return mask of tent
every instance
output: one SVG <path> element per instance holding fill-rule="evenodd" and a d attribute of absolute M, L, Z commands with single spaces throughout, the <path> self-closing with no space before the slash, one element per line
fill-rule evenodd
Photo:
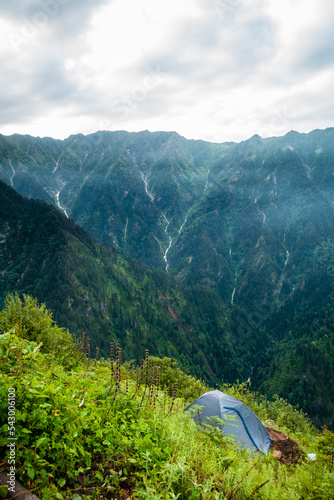
<path fill-rule="evenodd" d="M 223 426 L 218 422 L 211 424 L 220 427 L 223 433 L 233 436 L 243 448 L 248 448 L 252 451 L 259 450 L 266 454 L 268 454 L 271 443 L 273 440 L 259 419 L 244 403 L 233 397 L 218 390 L 205 393 L 188 406 L 185 411 L 193 410 L 193 417 L 196 422 L 211 423 L 209 419 L 212 417 L 218 417 L 227 423 Z M 202 407 L 198 411 L 193 407 L 198 405 Z"/>

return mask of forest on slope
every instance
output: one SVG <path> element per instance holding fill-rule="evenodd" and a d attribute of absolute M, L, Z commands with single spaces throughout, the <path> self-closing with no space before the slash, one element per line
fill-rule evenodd
<path fill-rule="evenodd" d="M 106 353 L 109 337 L 119 337 L 131 357 L 151 343 L 157 353 L 179 359 L 183 367 L 206 379 L 247 380 L 269 395 L 279 394 L 305 409 L 318 425 L 333 425 L 333 399 L 327 382 L 333 378 L 333 276 L 330 256 L 334 238 L 334 128 L 305 134 L 292 132 L 281 138 L 260 139 L 259 135 L 241 143 L 210 144 L 203 141 L 188 141 L 175 133 L 153 133 L 101 132 L 87 136 L 72 136 L 64 141 L 23 136 L 0 137 L 0 177 L 8 184 L 30 198 L 41 198 L 81 224 L 104 243 L 105 247 L 59 212 L 38 201 L 40 213 L 21 224 L 6 211 L 6 198 L 2 197 L 4 214 L 1 238 L 1 293 L 3 302 L 7 292 L 31 293 L 50 307 L 59 323 L 77 334 L 83 331 L 92 332 L 93 341 Z M 49 233 L 54 225 L 57 233 Z"/>
<path fill-rule="evenodd" d="M 223 299 L 246 308 L 254 324 L 261 324 L 263 317 L 277 309 L 309 273 L 317 267 L 315 248 L 325 240 L 334 238 L 334 182 L 333 173 L 334 151 L 334 128 L 303 134 L 292 132 L 283 137 L 265 139 L 255 136 L 244 142 L 215 144 L 202 141 L 189 141 L 174 132 L 98 132 L 87 136 L 75 135 L 63 141 L 19 135 L 0 136 L 0 178 L 25 196 L 41 199 L 56 206 L 75 221 L 86 228 L 106 245 L 149 265 L 166 270 L 187 285 L 201 284 L 217 291 Z"/>
<path fill-rule="evenodd" d="M 145 356 L 145 349 L 149 348 L 153 355 L 177 359 L 185 370 L 214 384 L 218 383 L 223 379 L 230 382 L 239 378 L 243 380 L 249 376 L 249 367 L 255 363 L 260 340 L 251 329 L 242 311 L 229 309 L 212 291 L 200 286 L 189 289 L 162 271 L 152 269 L 131 259 L 125 259 L 112 250 L 106 248 L 85 230 L 43 201 L 24 198 L 0 180 L 0 301 L 3 306 L 8 293 L 29 294 L 45 304 L 53 311 L 55 320 L 78 337 L 84 332 L 90 337 L 92 352 L 98 347 L 103 357 L 108 357 L 110 342 L 118 340 L 124 350 L 125 359 L 138 359 Z"/>

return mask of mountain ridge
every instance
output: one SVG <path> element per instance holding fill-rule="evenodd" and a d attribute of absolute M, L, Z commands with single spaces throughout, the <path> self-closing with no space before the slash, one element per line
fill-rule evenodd
<path fill-rule="evenodd" d="M 326 390 L 325 373 L 316 369 L 325 346 L 330 354 L 334 341 L 329 333 L 334 328 L 331 249 L 334 242 L 334 127 L 303 134 L 293 131 L 282 137 L 264 139 L 256 136 L 240 143 L 208 143 L 204 141 L 190 141 L 175 133 L 156 133 L 100 132 L 87 136 L 72 136 L 65 141 L 0 136 L 0 178 L 29 198 L 42 198 L 83 226 L 116 255 L 124 256 L 139 270 L 138 260 L 148 267 L 142 271 L 169 285 L 173 298 L 171 305 L 185 326 L 200 339 L 199 347 L 207 354 L 211 349 L 220 350 L 219 361 L 208 360 L 217 374 L 229 353 L 226 347 L 231 339 L 232 361 L 223 377 L 250 376 L 253 385 L 269 394 L 275 392 L 307 409 L 319 425 L 331 423 L 332 402 Z M 313 299 L 312 283 L 317 283 L 322 275 L 328 289 L 328 301 L 322 292 L 323 302 L 320 308 Z M 187 332 L 174 331 L 171 351 L 182 357 L 180 339 Z M 200 317 L 198 295 L 205 304 L 205 322 Z M 323 360 L 331 380 L 332 355 Z M 106 314 L 100 311 L 96 324 L 97 331 L 104 323 Z M 326 325 L 315 320 L 320 310 L 328 319 Z M 314 332 L 301 320 L 306 311 Z M 227 334 L 219 333 L 222 344 L 216 337 L 215 328 L 225 328 Z M 133 282 L 128 264 L 124 283 Z M 205 371 L 205 360 L 193 363 Z M 123 303 L 130 304 L 133 297 L 130 293 Z M 282 329 L 278 336 L 274 317 Z M 316 372 L 322 375 L 317 389 Z M 241 358 L 241 366 L 237 367 L 237 352 Z M 291 303 L 297 312 L 291 317 Z M 58 296 L 59 309 L 65 308 Z M 153 302 L 156 309 L 160 311 L 160 304 Z M 188 356 L 184 366 L 191 366 Z M 96 271 L 103 283 L 105 278 Z M 125 332 L 121 322 L 119 331 Z M 81 279 L 87 280 L 82 270 Z M 303 307 L 297 308 L 299 299 Z M 69 261 L 73 260 L 68 250 Z"/>
<path fill-rule="evenodd" d="M 333 158 L 333 128 L 302 134 L 292 131 L 282 137 L 263 139 L 257 135 L 240 143 L 211 143 L 186 139 L 175 132 L 98 132 L 87 136 L 73 135 L 64 141 L 16 135 L 8 138 L 0 135 L 0 178 L 17 189 L 23 195 L 41 199 L 56 206 L 99 238 L 103 243 L 152 266 L 164 269 L 188 284 L 201 283 L 215 288 L 224 300 L 258 308 L 260 301 L 249 296 L 247 282 L 256 283 L 259 267 L 266 268 L 261 277 L 265 282 L 261 300 L 270 310 L 285 300 L 306 270 L 298 259 L 299 251 L 295 243 L 299 238 L 310 239 L 306 231 L 317 233 L 322 225 L 321 234 L 312 238 L 318 243 L 323 234 L 333 236 L 333 217 L 334 187 L 330 165 Z M 194 241 L 198 241 L 197 250 L 193 253 Z M 209 263 L 201 271 L 203 261 Z"/>

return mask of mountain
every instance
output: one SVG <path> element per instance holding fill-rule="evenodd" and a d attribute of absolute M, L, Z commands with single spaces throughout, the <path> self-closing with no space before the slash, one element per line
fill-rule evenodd
<path fill-rule="evenodd" d="M 58 207 L 94 234 L 105 243 L 149 264 L 166 268 L 166 251 L 169 246 L 170 236 L 181 228 L 188 210 L 201 195 L 205 187 L 207 171 L 205 160 L 214 155 L 213 146 L 205 143 L 200 146 L 194 141 L 187 141 L 175 133 L 148 133 L 131 134 L 124 132 L 100 132 L 86 137 L 81 135 L 71 137 L 64 141 L 34 138 L 27 136 L 0 137 L 1 156 L 0 161 L 1 178 L 25 196 L 39 198 Z"/>
<path fill-rule="evenodd" d="M 266 351 L 267 359 L 255 374 L 254 385 L 266 394 L 280 394 L 311 415 L 314 423 L 318 426 L 325 424 L 333 429 L 334 423 L 334 401 L 333 397 L 334 375 L 334 269 L 333 264 L 334 248 L 332 242 L 326 242 L 319 249 L 318 270 L 309 277 L 305 279 L 301 287 L 295 291 L 282 307 L 267 320 L 266 325 L 268 344 Z"/>
<path fill-rule="evenodd" d="M 258 135 L 238 144 L 232 143 L 214 144 L 201 141 L 188 141 L 174 132 L 99 132 L 88 136 L 76 135 L 63 141 L 15 135 L 10 137 L 0 136 L 0 178 L 25 196 L 41 199 L 56 206 L 78 223 L 86 228 L 106 245 L 149 265 L 164 269 L 188 285 L 201 284 L 216 290 L 224 300 L 246 307 L 254 324 L 260 324 L 263 316 L 274 311 L 302 281 L 314 264 L 314 251 L 321 242 L 334 236 L 334 183 L 331 166 L 334 159 L 334 128 L 305 134 L 292 132 L 281 138 L 261 139 Z"/>
<path fill-rule="evenodd" d="M 48 249 L 50 262 L 58 255 L 59 265 L 53 273 L 58 286 L 54 290 L 49 273 L 42 279 L 49 280 L 43 292 L 37 287 L 42 261 L 35 265 L 35 275 L 31 274 L 11 259 L 3 260 L 1 270 L 6 272 L 2 295 L 7 291 L 23 290 L 36 296 L 52 309 L 58 322 L 76 333 L 83 330 L 93 332 L 105 353 L 109 340 L 104 340 L 105 333 L 114 338 L 121 336 L 131 355 L 150 341 L 156 354 L 174 357 L 181 361 L 183 367 L 215 380 L 222 376 L 230 380 L 250 378 L 254 387 L 270 395 L 277 394 L 306 409 L 317 425 L 332 424 L 333 401 L 328 382 L 332 380 L 334 340 L 330 332 L 334 330 L 331 250 L 334 239 L 334 128 L 303 134 L 292 131 L 283 137 L 263 139 L 257 135 L 240 143 L 213 144 L 202 141 L 189 141 L 174 132 L 99 132 L 87 136 L 75 135 L 63 141 L 19 135 L 0 136 L 0 178 L 25 196 L 41 199 L 59 209 L 52 212 L 63 221 L 93 243 L 78 247 L 78 238 L 66 237 L 71 244 L 55 255 Z M 93 247 L 101 254 L 109 256 L 109 264 L 86 264 Z M 125 324 L 120 320 L 110 320 L 119 306 L 122 317 L 133 318 Z M 72 221 L 84 227 L 110 250 L 105 249 Z M 120 305 L 111 310 L 110 298 L 113 289 Z M 106 277 L 116 272 L 116 284 L 112 288 Z M 29 244 L 23 262 L 29 261 Z M 79 296 L 73 306 L 71 296 Z M 25 286 L 19 281 L 26 278 Z"/>
<path fill-rule="evenodd" d="M 189 289 L 164 272 L 150 268 L 129 258 L 125 259 L 112 250 L 106 248 L 85 230 L 55 208 L 42 201 L 24 198 L 0 180 L 0 305 L 2 306 L 8 293 L 28 294 L 35 297 L 53 311 L 55 321 L 80 339 L 83 331 L 90 337 L 92 354 L 98 346 L 103 356 L 109 357 L 110 342 L 118 340 L 124 351 L 124 360 L 145 358 L 145 349 L 149 349 L 152 355 L 177 359 L 183 368 L 213 384 L 219 383 L 223 379 L 229 381 L 249 377 L 249 366 L 254 364 L 257 357 L 259 339 L 254 334 L 241 310 L 231 310 L 212 292 L 200 286 Z"/>

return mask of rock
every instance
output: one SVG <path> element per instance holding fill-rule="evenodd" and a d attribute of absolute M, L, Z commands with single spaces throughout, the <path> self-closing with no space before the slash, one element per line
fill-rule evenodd
<path fill-rule="evenodd" d="M 39 500 L 39 498 L 35 495 L 31 493 L 22 486 L 19 482 L 15 480 L 15 485 L 14 490 L 16 491 L 12 491 L 8 490 L 7 498 L 11 498 L 15 497 L 19 500 Z M 0 472 L 0 485 L 8 485 L 8 477 L 5 472 Z"/>
<path fill-rule="evenodd" d="M 273 450 L 272 453 L 273 456 L 279 460 L 283 459 L 282 458 L 282 452 L 277 450 Z"/>

